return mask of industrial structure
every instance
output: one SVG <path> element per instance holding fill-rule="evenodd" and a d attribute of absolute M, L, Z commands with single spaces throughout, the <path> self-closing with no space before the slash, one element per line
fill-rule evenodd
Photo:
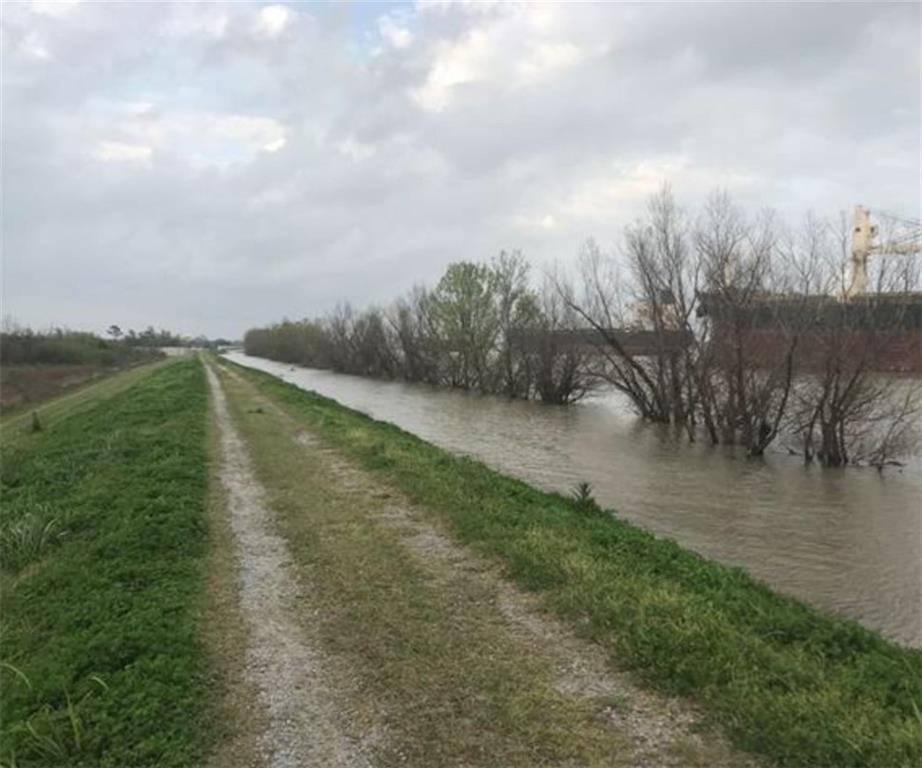
<path fill-rule="evenodd" d="M 904 219 L 897 220 L 904 225 L 909 225 L 909 232 L 903 232 L 901 236 L 891 238 L 883 242 L 879 241 L 879 227 L 871 223 L 869 210 L 859 204 L 854 211 L 851 256 L 851 271 L 850 280 L 844 295 L 846 299 L 867 294 L 869 286 L 869 260 L 872 255 L 914 254 L 922 252 L 922 241 L 920 241 L 920 221 Z"/>
<path fill-rule="evenodd" d="M 700 295 L 699 316 L 711 318 L 716 341 L 741 340 L 749 353 L 769 364 L 780 360 L 795 346 L 801 370 L 819 369 L 834 359 L 839 363 L 861 364 L 874 371 L 922 374 L 922 292 L 874 291 L 869 269 L 872 258 L 922 253 L 922 224 L 916 220 L 887 216 L 893 230 L 885 240 L 881 238 L 880 227 L 872 223 L 869 209 L 859 205 L 854 210 L 848 280 L 840 295 L 766 295 L 738 307 L 717 294 Z"/>
<path fill-rule="evenodd" d="M 842 290 L 832 294 L 765 294 L 736 304 L 730 295 L 705 291 L 698 294 L 697 315 L 700 321 L 710 320 L 711 340 L 728 355 L 732 346 L 741 345 L 750 361 L 770 367 L 784 360 L 792 347 L 798 359 L 798 371 L 819 370 L 835 357 L 839 363 L 861 365 L 872 371 L 922 374 L 922 292 L 881 292 L 872 286 L 871 259 L 885 259 L 890 256 L 922 253 L 922 225 L 919 221 L 888 215 L 888 237 L 882 240 L 880 227 L 872 223 L 870 210 L 860 204 L 854 208 L 849 263 L 843 264 Z M 548 335 L 535 331 L 518 331 L 512 343 L 533 350 L 549 342 L 559 350 L 583 350 L 589 352 L 606 346 L 629 358 L 675 356 L 694 342 L 694 334 L 676 314 L 675 298 L 667 291 L 659 295 L 656 310 L 648 301 L 633 304 L 631 323 L 621 328 L 560 329 Z"/>

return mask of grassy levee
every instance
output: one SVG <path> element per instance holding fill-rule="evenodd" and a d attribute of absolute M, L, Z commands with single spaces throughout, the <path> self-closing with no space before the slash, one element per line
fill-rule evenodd
<path fill-rule="evenodd" d="M 0 418 L 0 432 L 2 432 L 4 445 L 17 440 L 23 431 L 29 431 L 33 412 L 38 414 L 40 423 L 49 424 L 74 414 L 79 411 L 93 406 L 104 400 L 129 388 L 158 368 L 170 364 L 175 361 L 167 359 L 142 364 L 112 372 L 103 378 L 82 383 L 48 400 L 37 403 L 27 403 L 10 410 Z"/>
<path fill-rule="evenodd" d="M 192 359 L 173 363 L 130 380 L 132 385 L 106 397 L 88 391 L 96 400 L 54 419 L 42 430 L 4 444 L 2 454 L 2 598 L 0 763 L 11 766 L 167 767 L 202 763 L 208 674 L 199 629 L 205 583 L 207 459 L 206 453 L 207 389 L 201 362 Z"/>
<path fill-rule="evenodd" d="M 612 516 L 587 512 L 585 506 L 506 477 L 469 458 L 457 457 L 387 423 L 380 422 L 261 372 L 223 361 L 258 386 L 291 414 L 442 520 L 460 540 L 503 563 L 510 578 L 543 596 L 544 604 L 606 649 L 615 665 L 632 668 L 654 688 L 693 697 L 737 745 L 786 766 L 877 766 L 884 768 L 919 765 L 922 760 L 922 651 L 901 648 L 855 623 L 829 615 L 774 592 L 740 570 L 719 565 Z"/>

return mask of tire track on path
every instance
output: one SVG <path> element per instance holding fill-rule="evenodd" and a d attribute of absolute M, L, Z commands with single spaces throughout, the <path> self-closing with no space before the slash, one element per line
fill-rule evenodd
<path fill-rule="evenodd" d="M 221 451 L 220 479 L 227 496 L 227 511 L 236 544 L 240 607 L 247 625 L 249 638 L 245 675 L 257 690 L 261 706 L 266 710 L 267 727 L 261 736 L 258 751 L 269 768 L 365 768 L 370 765 L 358 744 L 343 730 L 343 715 L 337 711 L 325 673 L 324 654 L 306 636 L 296 617 L 294 605 L 302 595 L 293 571 L 293 563 L 286 541 L 275 532 L 273 516 L 265 501 L 265 493 L 255 476 L 246 446 L 232 423 L 222 385 L 210 365 L 206 369 L 213 400 Z"/>

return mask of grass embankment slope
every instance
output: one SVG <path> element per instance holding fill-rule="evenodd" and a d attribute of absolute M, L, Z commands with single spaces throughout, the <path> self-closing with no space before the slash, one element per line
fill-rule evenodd
<path fill-rule="evenodd" d="M 159 367 L 166 364 L 168 360 L 159 360 L 126 369 L 107 371 L 104 378 L 76 384 L 65 392 L 40 402 L 28 403 L 20 407 L 6 410 L 0 419 L 0 429 L 2 429 L 4 444 L 21 440 L 30 433 L 25 429 L 31 424 L 33 412 L 38 414 L 40 424 L 45 421 L 55 422 L 91 407 L 133 386 Z"/>
<path fill-rule="evenodd" d="M 44 333 L 23 330 L 11 333 L 0 333 L 0 410 L 5 414 L 30 407 L 119 370 L 161 357 L 161 353 L 156 348 L 132 346 L 125 342 L 103 339 L 93 334 L 60 330 Z"/>
<path fill-rule="evenodd" d="M 616 665 L 632 667 L 653 686 L 668 692 L 693 696 L 739 746 L 790 766 L 916 766 L 922 759 L 922 652 L 898 647 L 854 623 L 829 616 L 795 600 L 779 596 L 741 571 L 716 564 L 619 520 L 499 474 L 471 459 L 453 456 L 389 424 L 382 423 L 266 374 L 225 362 L 340 449 L 405 492 L 416 503 L 444 521 L 461 541 L 504 562 L 507 574 L 519 584 L 542 595 L 547 607 L 570 621 L 609 652 Z"/>
<path fill-rule="evenodd" d="M 104 382 L 72 401 L 49 405 L 41 431 L 25 434 L 26 425 L 5 423 L 2 461 L 2 608 L 4 629 L 0 648 L 2 690 L 0 763 L 23 766 L 189 766 L 201 763 L 206 719 L 207 672 L 197 626 L 203 596 L 206 544 L 205 503 L 207 488 L 206 438 L 208 399 L 201 362 L 189 359 Z"/>

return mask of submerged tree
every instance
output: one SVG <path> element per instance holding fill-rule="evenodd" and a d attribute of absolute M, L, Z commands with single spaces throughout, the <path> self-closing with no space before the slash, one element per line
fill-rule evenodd
<path fill-rule="evenodd" d="M 790 430 L 800 441 L 799 447 L 808 463 L 815 459 L 827 466 L 840 466 L 861 460 L 882 466 L 907 447 L 914 437 L 920 402 L 919 382 L 880 373 L 894 354 L 901 355 L 914 339 L 914 330 L 922 326 L 922 307 L 909 290 L 918 286 L 918 264 L 907 258 L 882 259 L 873 275 L 872 291 L 840 301 L 847 278 L 841 270 L 849 250 L 848 223 L 843 217 L 836 225 L 827 224 L 816 231 L 818 289 L 813 299 L 813 323 L 808 336 L 800 378 L 794 391 L 795 400 L 790 419 Z"/>
<path fill-rule="evenodd" d="M 565 304 L 596 332 L 596 347 L 599 358 L 596 375 L 627 396 L 640 415 L 647 420 L 684 426 L 692 435 L 694 387 L 689 386 L 690 367 L 688 357 L 694 352 L 688 347 L 696 293 L 697 269 L 691 258 L 685 225 L 669 191 L 666 187 L 661 193 L 650 200 L 646 216 L 627 228 L 620 257 L 604 255 L 593 241 L 588 241 L 580 258 L 578 283 L 559 281 L 558 287 Z M 641 348 L 637 350 L 623 331 L 630 331 L 640 338 Z"/>
<path fill-rule="evenodd" d="M 703 319 L 698 334 L 703 352 L 698 362 L 699 409 L 712 441 L 745 446 L 750 455 L 761 455 L 776 438 L 784 421 L 797 369 L 797 349 L 804 329 L 810 320 L 805 303 L 807 294 L 797 291 L 779 245 L 779 235 L 773 216 L 767 212 L 751 221 L 723 194 L 712 196 L 695 230 L 695 246 L 704 276 L 699 312 Z"/>
<path fill-rule="evenodd" d="M 524 331 L 529 341 L 525 345 L 525 359 L 536 396 L 546 403 L 565 405 L 582 400 L 598 383 L 598 377 L 593 374 L 594 340 L 582 327 L 577 313 L 563 300 L 554 280 L 546 278 L 540 293 L 536 325 Z"/>
<path fill-rule="evenodd" d="M 489 262 L 452 263 L 434 288 L 417 287 L 385 309 L 356 310 L 344 303 L 320 320 L 289 321 L 248 332 L 245 342 L 248 353 L 369 376 L 406 379 L 566 405 L 583 397 L 602 382 L 625 394 L 642 419 L 675 426 L 687 439 L 742 446 L 750 456 L 760 456 L 779 438 L 811 460 L 834 466 L 858 460 L 883 465 L 909 441 L 920 400 L 911 386 L 878 373 L 901 347 L 912 344 L 922 323 L 922 303 L 904 293 L 919 287 L 919 259 L 881 259 L 873 266 L 874 292 L 843 299 L 851 233 L 810 216 L 796 231 L 783 228 L 769 211 L 749 216 L 722 193 L 714 193 L 697 217 L 686 216 L 666 186 L 649 200 L 645 214 L 625 229 L 618 250 L 607 255 L 590 239 L 581 253 L 575 279 L 558 273 L 537 289 L 531 284 L 529 266 L 520 252 L 504 252 Z"/>
<path fill-rule="evenodd" d="M 442 365 L 447 385 L 454 387 L 489 391 L 491 382 L 490 358 L 495 347 L 500 327 L 498 310 L 495 300 L 495 277 L 488 265 L 469 262 L 459 262 L 449 266 L 432 293 L 432 310 L 436 333 L 442 347 Z"/>
<path fill-rule="evenodd" d="M 402 378 L 407 380 L 435 384 L 442 383 L 440 376 L 440 348 L 432 310 L 432 300 L 430 292 L 424 286 L 416 286 L 406 297 L 397 300 L 388 312 L 387 316 L 397 348 L 397 356 L 400 362 Z"/>

